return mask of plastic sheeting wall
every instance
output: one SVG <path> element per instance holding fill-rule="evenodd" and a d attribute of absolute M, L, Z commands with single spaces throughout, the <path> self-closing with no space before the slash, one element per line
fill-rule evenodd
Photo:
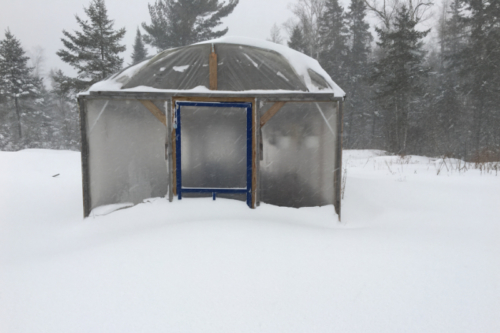
<path fill-rule="evenodd" d="M 247 110 L 242 108 L 193 107 L 184 105 L 181 109 L 181 157 L 182 183 L 183 187 L 200 188 L 246 188 L 247 154 Z"/>
<path fill-rule="evenodd" d="M 165 196 L 168 191 L 168 180 L 167 165 L 165 159 L 165 149 L 166 127 L 139 102 L 132 100 L 88 100 L 86 105 L 87 115 L 86 131 L 88 140 L 89 152 L 89 169 L 91 209 L 104 205 L 119 203 L 130 203 L 137 204 L 148 198 Z M 163 111 L 163 103 L 158 101 L 156 105 Z"/>
<path fill-rule="evenodd" d="M 260 201 L 267 203 L 281 206 L 298 207 L 319 206 L 333 204 L 335 199 L 334 188 L 335 155 L 337 139 L 337 112 L 336 103 L 330 102 L 326 103 L 288 103 L 272 118 L 262 127 L 262 159 L 260 163 Z M 271 107 L 273 103 L 266 103 L 260 110 L 261 116 Z"/>

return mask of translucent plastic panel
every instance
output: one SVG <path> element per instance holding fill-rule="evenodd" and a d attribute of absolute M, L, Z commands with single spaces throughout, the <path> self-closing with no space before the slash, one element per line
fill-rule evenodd
<path fill-rule="evenodd" d="M 307 91 L 303 78 L 299 77 L 286 59 L 281 55 L 273 51 L 254 47 L 229 44 L 217 44 L 214 46 L 218 59 L 218 90 L 240 91 L 256 89 L 287 90 L 294 90 Z M 151 59 L 136 73 L 131 78 L 126 75 L 117 75 L 119 82 L 123 83 L 123 89 L 144 86 L 162 89 L 191 89 L 201 86 L 209 87 L 209 57 L 212 50 L 212 44 L 203 44 L 164 51 Z"/>
<path fill-rule="evenodd" d="M 209 69 L 208 65 L 211 49 L 210 45 L 195 45 L 193 46 L 179 49 L 167 50 L 154 57 L 137 73 L 123 86 L 123 89 L 140 86 L 145 86 L 163 89 L 192 89 L 199 86 L 209 87 Z"/>
<path fill-rule="evenodd" d="M 87 133 L 89 148 L 89 164 L 91 207 L 93 208 L 104 205 L 119 203 L 139 203 L 148 198 L 166 196 L 168 189 L 168 178 L 165 154 L 166 127 L 140 103 L 136 101 L 98 100 L 87 100 Z M 155 102 L 159 108 L 163 109 L 163 102 Z"/>
<path fill-rule="evenodd" d="M 182 187 L 201 188 L 246 188 L 247 138 L 247 110 L 242 108 L 226 108 L 181 106 L 181 153 Z"/>
<path fill-rule="evenodd" d="M 262 127 L 263 150 L 260 165 L 261 174 L 260 183 L 260 197 L 262 202 L 281 206 L 296 207 L 320 206 L 334 203 L 334 184 L 335 156 L 337 137 L 337 115 L 336 104 L 331 103 L 288 103 L 272 118 Z M 260 111 L 261 115 L 265 113 L 272 104 L 266 104 Z"/>
<path fill-rule="evenodd" d="M 296 90 L 307 91 L 306 87 L 285 58 L 281 55 L 273 51 L 247 46 L 224 44 L 219 44 L 215 46 L 218 56 L 219 63 L 218 70 L 218 89 L 223 90 L 228 90 L 239 91 L 257 89 L 272 90 L 276 89 L 289 90 Z"/>

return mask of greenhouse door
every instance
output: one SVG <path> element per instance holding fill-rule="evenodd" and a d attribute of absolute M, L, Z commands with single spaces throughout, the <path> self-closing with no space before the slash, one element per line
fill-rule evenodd
<path fill-rule="evenodd" d="M 173 126 L 176 132 L 176 181 L 178 198 L 182 199 L 182 193 L 210 193 L 215 200 L 217 194 L 246 194 L 246 202 L 251 208 L 252 174 L 252 103 L 246 103 L 178 102 L 177 101 Z"/>

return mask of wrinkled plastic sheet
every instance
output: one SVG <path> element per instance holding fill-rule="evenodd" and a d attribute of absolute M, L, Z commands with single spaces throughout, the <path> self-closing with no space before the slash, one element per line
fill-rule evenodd
<path fill-rule="evenodd" d="M 264 90 L 308 91 L 303 78 L 297 74 L 288 61 L 280 54 L 274 51 L 250 46 L 229 44 L 216 44 L 214 48 L 218 58 L 217 74 L 218 78 L 218 90 L 227 91 Z M 134 88 L 143 86 L 159 89 L 190 90 L 201 86 L 209 88 L 209 58 L 212 51 L 212 44 L 201 44 L 177 49 L 167 50 L 152 58 L 136 73 L 131 78 L 123 76 L 124 83 L 122 89 Z M 308 70 L 312 83 L 319 89 L 332 89 L 324 78 L 312 70 Z"/>
<path fill-rule="evenodd" d="M 168 176 L 165 155 L 166 128 L 139 102 L 131 100 L 87 100 L 87 132 L 89 151 L 89 168 L 91 209 L 101 206 L 122 203 L 139 203 L 148 198 L 165 196 L 168 191 Z M 262 129 L 262 148 L 260 164 L 259 193 L 260 201 L 275 205 L 293 207 L 324 206 L 334 203 L 335 197 L 334 187 L 335 157 L 338 136 L 336 102 L 306 103 L 288 102 Z M 181 112 L 182 122 L 182 167 L 184 187 L 246 188 L 246 109 L 183 107 Z M 261 117 L 274 103 L 266 103 L 258 109 Z M 244 200 L 244 195 L 226 195 L 219 196 Z M 185 197 L 200 196 L 209 196 L 209 194 L 186 193 Z M 163 102 L 155 101 L 156 105 L 163 110 Z"/>
<path fill-rule="evenodd" d="M 182 186 L 192 188 L 205 188 L 216 189 L 220 188 L 231 189 L 245 189 L 247 185 L 247 110 L 243 108 L 229 108 L 182 106 L 180 111 L 181 117 L 181 154 Z"/>
<path fill-rule="evenodd" d="M 86 127 L 89 151 L 89 173 L 91 209 L 101 206 L 122 203 L 132 203 L 137 204 L 148 198 L 165 196 L 168 191 L 168 175 L 165 155 L 166 127 L 147 109 L 140 102 L 132 100 L 88 100 L 86 108 L 87 112 L 87 122 Z M 164 111 L 163 102 L 154 101 L 158 108 Z"/>
<path fill-rule="evenodd" d="M 331 102 L 323 103 L 288 103 L 262 127 L 262 158 L 260 162 L 260 201 L 280 206 L 297 207 L 321 206 L 333 204 L 335 199 L 334 188 L 335 159 L 337 139 L 337 112 L 336 103 Z M 266 103 L 260 110 L 261 116 L 271 107 L 273 103 Z"/>

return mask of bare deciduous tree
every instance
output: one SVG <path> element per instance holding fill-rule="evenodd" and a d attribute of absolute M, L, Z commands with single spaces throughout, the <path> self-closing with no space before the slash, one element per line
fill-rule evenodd
<path fill-rule="evenodd" d="M 368 8 L 381 22 L 385 30 L 390 30 L 392 22 L 397 10 L 401 8 L 401 6 L 405 5 L 409 12 L 411 19 L 417 23 L 423 22 L 431 17 L 430 9 L 434 4 L 433 0 L 364 0 Z"/>
<path fill-rule="evenodd" d="M 283 40 L 283 38 L 281 35 L 281 30 L 279 26 L 275 23 L 272 27 L 270 31 L 270 38 L 267 40 L 278 44 L 282 44 Z"/>
<path fill-rule="evenodd" d="M 43 75 L 43 72 L 44 68 L 43 68 L 45 60 L 44 52 L 44 48 L 40 46 L 34 46 L 28 53 L 28 55 L 30 59 L 30 67 L 34 68 L 32 73 L 35 77 L 39 77 Z"/>
<path fill-rule="evenodd" d="M 320 51 L 320 33 L 319 20 L 325 9 L 325 4 L 324 0 L 299 0 L 295 3 L 290 5 L 290 9 L 298 19 L 304 34 L 304 39 L 306 42 L 306 53 L 312 57 L 318 59 Z M 297 22 L 292 20 L 291 20 L 284 24 L 288 32 L 290 35 L 293 28 L 297 26 Z"/>

